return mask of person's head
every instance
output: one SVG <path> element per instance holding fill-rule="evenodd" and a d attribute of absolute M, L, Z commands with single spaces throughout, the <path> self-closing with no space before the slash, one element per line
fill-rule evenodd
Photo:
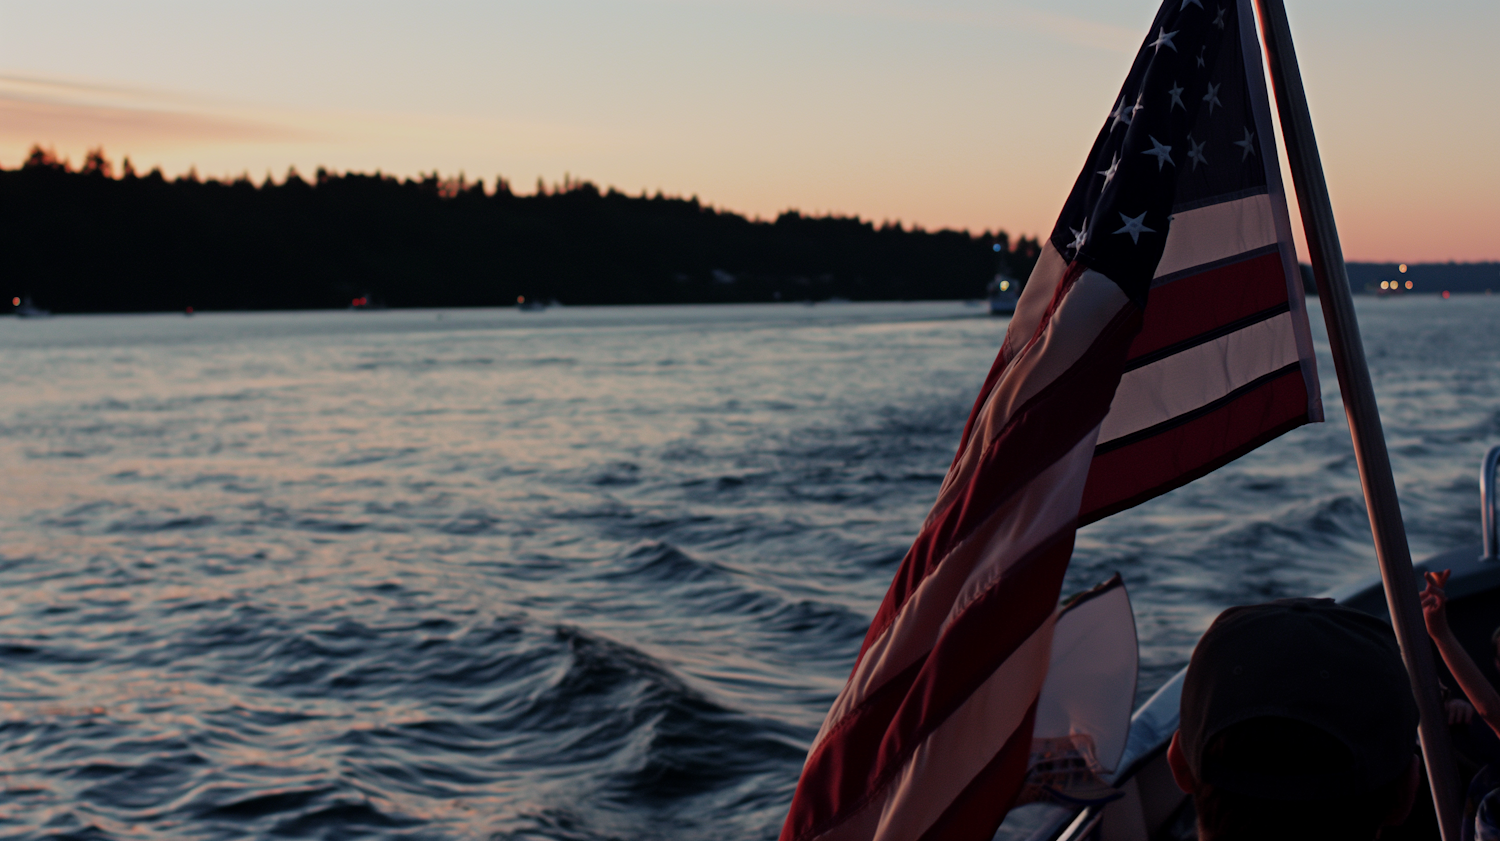
<path fill-rule="evenodd" d="M 1180 788 L 1194 796 L 1202 841 L 1269 838 L 1372 839 L 1381 825 L 1400 823 L 1411 809 L 1420 777 L 1415 751 L 1417 712 L 1394 635 L 1383 621 L 1324 599 L 1292 599 L 1226 610 L 1215 621 L 1194 650 L 1183 685 L 1180 726 L 1169 747 L 1168 760 Z"/>

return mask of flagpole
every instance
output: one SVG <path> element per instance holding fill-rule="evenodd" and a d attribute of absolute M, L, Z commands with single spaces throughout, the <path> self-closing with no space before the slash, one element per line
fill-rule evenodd
<path fill-rule="evenodd" d="M 1360 335 L 1339 240 L 1283 0 L 1257 0 L 1277 105 L 1321 304 L 1354 449 L 1390 614 L 1420 713 L 1419 734 L 1443 841 L 1458 841 L 1462 808 L 1454 763 L 1431 650 L 1423 622 L 1417 584 L 1380 419 Z"/>

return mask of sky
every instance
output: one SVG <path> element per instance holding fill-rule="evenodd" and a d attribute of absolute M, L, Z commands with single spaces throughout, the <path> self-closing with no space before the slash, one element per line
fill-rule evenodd
<path fill-rule="evenodd" d="M 412 175 L 435 170 L 488 181 L 502 175 L 522 194 L 571 176 L 631 193 L 664 191 L 764 219 L 788 209 L 940 227 L 1047 235 L 1158 7 L 1142 0 L 488 0 L 409 2 L 86 0 L 0 1 L 0 166 L 14 168 L 36 142 L 78 162 L 91 146 L 171 176 L 194 167 L 201 176 L 284 177 L 288 167 Z M 1500 4 L 1493 0 L 1285 0 L 1347 260 L 1411 262 L 1500 260 L 1500 49 Z"/>

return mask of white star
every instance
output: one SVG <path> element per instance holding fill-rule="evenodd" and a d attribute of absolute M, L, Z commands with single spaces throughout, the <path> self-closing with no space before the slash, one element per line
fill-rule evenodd
<path fill-rule="evenodd" d="M 1133 244 L 1138 244 L 1139 234 L 1144 233 L 1154 233 L 1155 229 L 1150 229 L 1143 224 L 1144 217 L 1148 214 L 1144 212 L 1133 219 L 1121 211 L 1120 215 L 1125 225 L 1113 233 L 1118 234 L 1130 234 Z"/>
<path fill-rule="evenodd" d="M 1115 125 L 1122 123 L 1129 124 L 1134 112 L 1124 106 L 1124 101 L 1122 96 L 1116 108 L 1110 115 L 1113 119 L 1110 127 L 1112 132 Z"/>
<path fill-rule="evenodd" d="M 1245 128 L 1244 130 L 1245 134 L 1244 139 L 1240 141 L 1234 141 L 1234 145 L 1240 146 L 1244 151 L 1242 155 L 1242 162 L 1247 159 L 1249 155 L 1254 153 L 1253 143 L 1254 137 L 1254 133 Z"/>
<path fill-rule="evenodd" d="M 1074 240 L 1070 243 L 1069 248 L 1075 251 L 1075 255 L 1083 247 L 1086 242 L 1087 234 L 1087 219 L 1085 218 L 1080 229 L 1070 229 L 1074 235 Z"/>
<path fill-rule="evenodd" d="M 1200 50 L 1200 54 L 1196 57 L 1197 67 L 1202 68 L 1206 67 L 1205 59 L 1206 45 L 1203 45 Z"/>
<path fill-rule="evenodd" d="M 1100 170 L 1096 172 L 1105 176 L 1105 186 L 1107 187 L 1116 173 L 1119 163 L 1119 157 L 1117 152 L 1113 157 L 1111 164 L 1106 170 Z"/>
<path fill-rule="evenodd" d="M 1193 170 L 1200 162 L 1206 166 L 1208 162 L 1202 152 L 1206 142 L 1195 142 L 1190 134 L 1187 138 L 1191 147 L 1188 153 L 1189 159 L 1193 161 Z"/>
<path fill-rule="evenodd" d="M 1143 151 L 1142 154 L 1156 157 L 1158 161 L 1158 168 L 1160 172 L 1166 164 L 1170 164 L 1175 165 L 1170 156 L 1170 152 L 1172 147 L 1161 144 L 1153 137 L 1148 136 L 1148 138 L 1153 145 L 1152 149 Z"/>
<path fill-rule="evenodd" d="M 1209 114 L 1211 115 L 1215 105 L 1222 107 L 1222 103 L 1219 99 L 1217 93 L 1222 85 L 1215 85 L 1211 83 L 1208 86 L 1208 93 L 1201 99 L 1208 103 Z"/>
<path fill-rule="evenodd" d="M 1134 117 L 1139 110 L 1144 110 L 1144 105 L 1142 104 L 1143 96 L 1143 92 L 1138 94 L 1136 102 L 1131 108 L 1131 120 L 1133 121 Z"/>
<path fill-rule="evenodd" d="M 1172 107 L 1183 107 L 1185 111 L 1185 106 L 1181 98 L 1181 94 L 1184 89 L 1178 85 L 1174 79 L 1174 86 L 1168 92 L 1172 99 L 1169 109 Z"/>
<path fill-rule="evenodd" d="M 1164 27 L 1160 27 L 1157 39 L 1149 44 L 1157 49 L 1154 51 L 1158 53 L 1161 46 L 1165 46 L 1170 47 L 1175 53 L 1177 50 L 1172 40 L 1179 31 L 1174 31 L 1170 33 L 1165 32 Z"/>
<path fill-rule="evenodd" d="M 1197 5 L 1201 10 L 1203 7 L 1200 0 L 1182 0 L 1182 4 L 1180 7 L 1179 11 L 1186 9 L 1190 5 Z"/>
<path fill-rule="evenodd" d="M 1212 24 L 1221 30 L 1224 30 L 1226 24 L 1225 19 L 1226 9 L 1222 6 L 1218 8 L 1217 16 Z"/>

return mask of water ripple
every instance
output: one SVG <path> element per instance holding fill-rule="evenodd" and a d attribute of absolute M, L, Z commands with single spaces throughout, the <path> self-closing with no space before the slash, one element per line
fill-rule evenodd
<path fill-rule="evenodd" d="M 543 321 L 481 310 L 443 321 L 415 311 L 1 320 L 0 430 L 0 582 L 8 596 L 0 612 L 0 832 L 8 838 L 315 838 L 686 839 L 776 837 L 807 746 L 848 672 L 868 623 L 936 491 L 1005 325 L 955 304 L 560 310 Z M 1325 346 L 1320 345 L 1329 424 L 1297 431 L 1177 492 L 1082 530 L 1065 588 L 1076 592 L 1120 570 L 1136 599 L 1145 693 L 1182 665 L 1197 635 L 1223 605 L 1319 591 L 1373 572 L 1367 525 Z M 1419 555 L 1476 540 L 1474 461 L 1500 434 L 1500 304 L 1483 298 L 1451 307 L 1438 300 L 1363 301 L 1360 308 L 1414 549 Z"/>

